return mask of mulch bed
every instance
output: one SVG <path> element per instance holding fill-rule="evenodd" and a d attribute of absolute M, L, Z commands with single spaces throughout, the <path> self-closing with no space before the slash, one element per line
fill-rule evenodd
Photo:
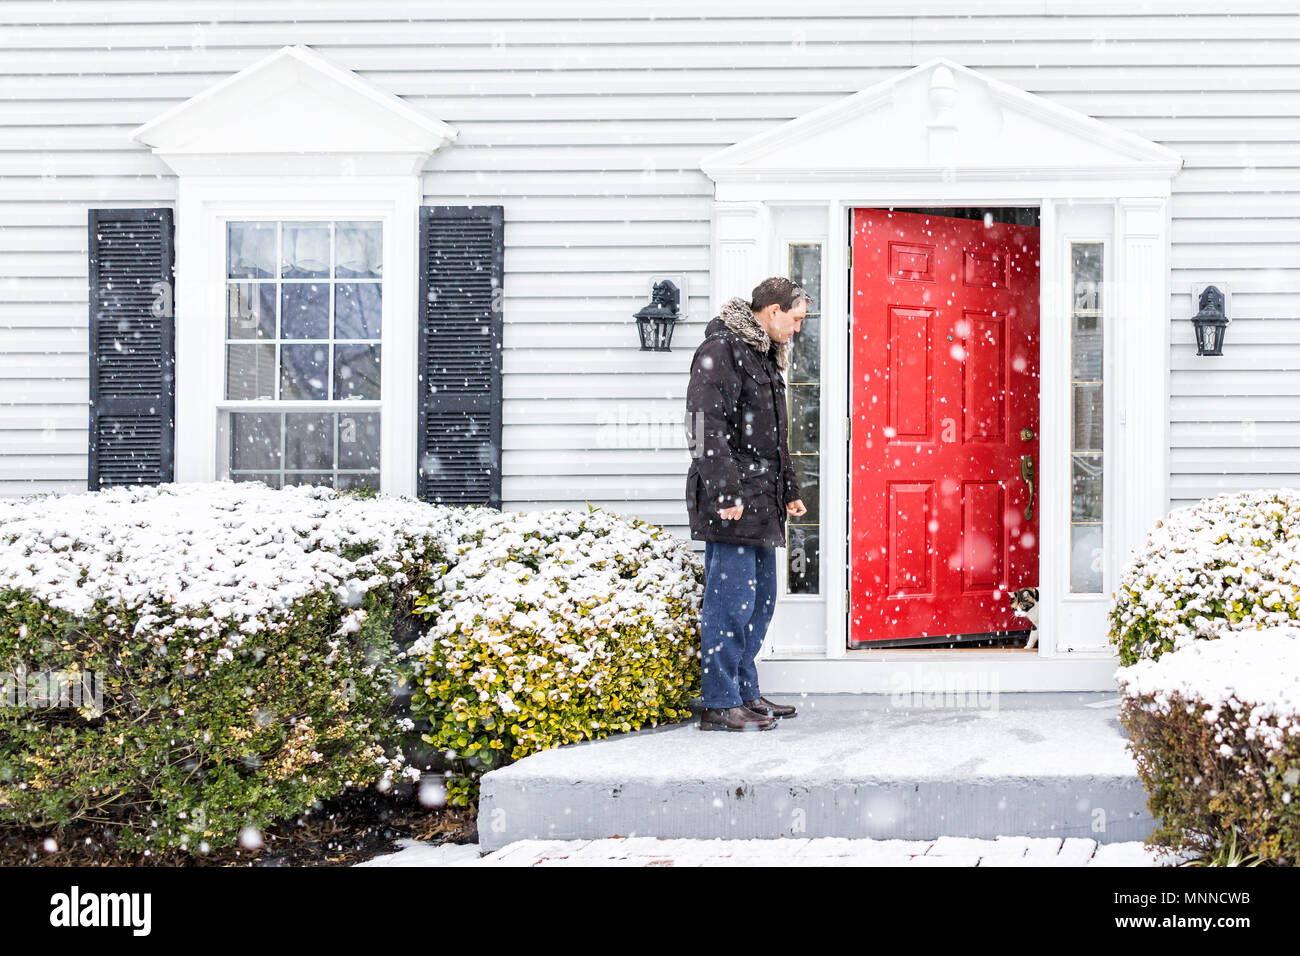
<path fill-rule="evenodd" d="M 154 866 L 175 867 L 208 866 L 348 866 L 398 850 L 397 839 L 408 838 L 437 843 L 462 843 L 476 840 L 475 813 L 461 808 L 431 808 L 421 805 L 413 793 L 382 794 L 372 790 L 357 790 L 333 799 L 308 812 L 264 832 L 262 846 L 253 850 L 238 845 L 199 856 L 179 851 L 145 854 L 121 850 L 102 826 L 72 826 L 55 831 L 0 826 L 0 866 Z M 44 845 L 52 837 L 57 848 L 50 852 Z"/>

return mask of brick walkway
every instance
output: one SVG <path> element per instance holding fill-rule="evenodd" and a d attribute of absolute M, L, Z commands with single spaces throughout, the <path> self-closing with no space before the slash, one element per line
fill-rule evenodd
<path fill-rule="evenodd" d="M 813 866 L 958 866 L 973 867 L 1032 866 L 1158 866 L 1162 864 L 1139 842 L 1099 844 L 1091 839 L 1006 837 L 995 840 L 944 837 L 931 841 L 849 839 L 841 838 L 730 840 L 631 838 L 568 841 L 520 840 L 482 858 L 474 845 L 430 845 L 407 840 L 401 852 L 369 861 L 361 866 L 723 866 L 778 865 Z"/>

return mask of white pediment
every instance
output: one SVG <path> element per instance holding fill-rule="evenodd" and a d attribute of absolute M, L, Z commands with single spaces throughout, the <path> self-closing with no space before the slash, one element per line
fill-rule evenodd
<path fill-rule="evenodd" d="M 911 178 L 1073 176 L 1088 178 L 1172 177 L 1183 164 L 1180 156 L 1168 148 L 985 75 L 941 56 L 914 68 L 705 157 L 700 168 L 716 181 Z"/>
<path fill-rule="evenodd" d="M 295 167 L 310 171 L 343 163 L 345 168 L 355 168 L 357 157 L 372 172 L 375 158 L 387 157 L 388 171 L 418 169 L 432 152 L 455 138 L 458 132 L 303 45 L 285 46 L 134 130 L 130 138 L 148 146 L 179 172 L 205 172 L 212 168 L 251 174 L 292 172 Z"/>

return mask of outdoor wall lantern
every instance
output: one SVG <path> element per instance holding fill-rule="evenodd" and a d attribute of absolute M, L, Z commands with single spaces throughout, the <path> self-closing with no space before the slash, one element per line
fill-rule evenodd
<path fill-rule="evenodd" d="M 670 351 L 670 344 L 674 327 L 679 315 L 680 290 L 674 282 L 665 279 L 654 284 L 650 303 L 635 313 L 641 344 L 641 351 Z"/>
<path fill-rule="evenodd" d="M 1221 356 L 1224 337 L 1229 320 L 1225 313 L 1224 304 L 1224 294 L 1215 285 L 1208 285 L 1199 294 L 1199 312 L 1191 318 L 1194 324 L 1199 356 Z"/>

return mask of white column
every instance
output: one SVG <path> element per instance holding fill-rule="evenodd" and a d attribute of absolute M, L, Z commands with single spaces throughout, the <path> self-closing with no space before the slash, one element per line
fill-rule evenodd
<path fill-rule="evenodd" d="M 1142 546 L 1150 528 L 1167 514 L 1169 501 L 1169 420 L 1168 203 L 1165 198 L 1119 199 L 1117 227 L 1119 242 L 1116 328 L 1124 330 L 1117 343 L 1121 376 L 1116 399 L 1120 437 L 1113 488 L 1121 489 L 1115 514 L 1118 524 L 1112 537 L 1111 567 L 1116 579 L 1132 549 Z"/>

